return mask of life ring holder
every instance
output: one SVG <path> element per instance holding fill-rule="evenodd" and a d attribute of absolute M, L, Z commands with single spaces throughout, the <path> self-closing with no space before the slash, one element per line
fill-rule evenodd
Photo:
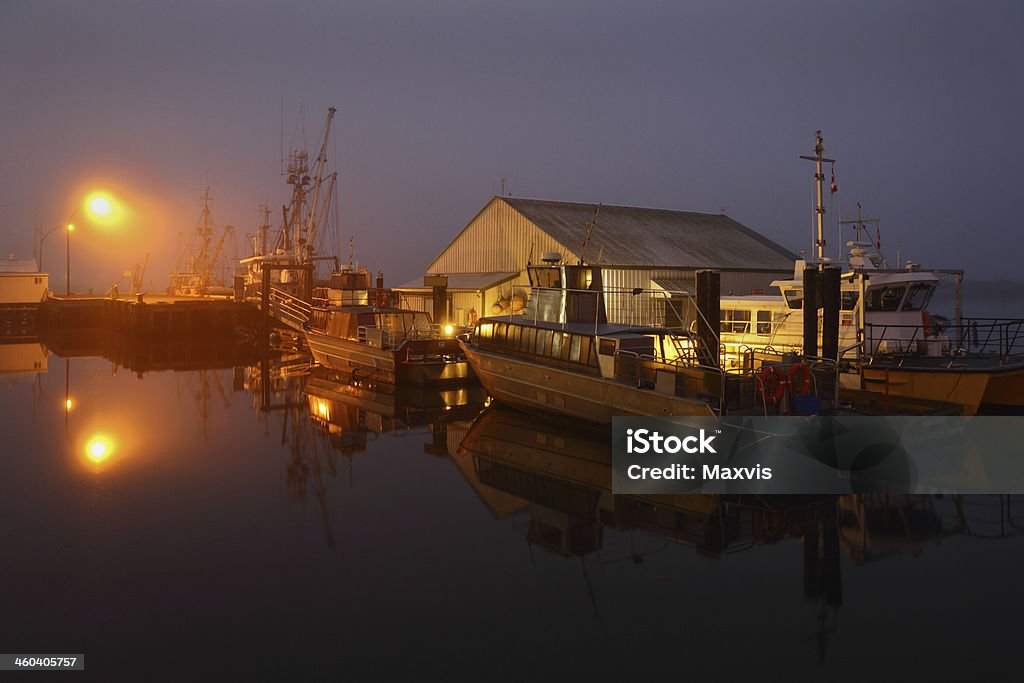
<path fill-rule="evenodd" d="M 801 363 L 792 365 L 788 373 L 788 381 L 791 395 L 800 396 L 807 395 L 811 389 L 812 379 L 812 375 L 808 366 Z M 802 377 L 802 379 L 798 384 L 797 377 Z"/>
<path fill-rule="evenodd" d="M 786 387 L 786 383 L 785 376 L 774 366 L 764 365 L 759 373 L 758 378 L 759 391 L 763 401 L 767 405 L 775 405 L 783 398 Z M 774 382 L 774 387 L 769 388 L 772 382 Z"/>

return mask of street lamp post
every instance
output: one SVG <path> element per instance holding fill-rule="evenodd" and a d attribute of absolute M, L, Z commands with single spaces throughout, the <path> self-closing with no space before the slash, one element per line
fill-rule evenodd
<path fill-rule="evenodd" d="M 40 272 L 43 272 L 43 248 L 46 238 L 55 231 L 67 226 L 57 226 L 41 234 L 39 241 L 38 253 L 39 257 L 38 267 Z"/>
<path fill-rule="evenodd" d="M 70 252 L 70 236 L 75 227 L 71 222 L 83 207 L 78 207 L 68 218 L 64 225 L 55 227 L 42 234 L 39 245 L 39 269 L 42 273 L 43 247 L 46 238 L 53 232 L 63 227 L 66 231 L 66 296 L 70 297 L 70 267 L 71 263 Z M 116 210 L 116 206 L 109 197 L 103 194 L 94 194 L 87 202 L 87 213 L 95 220 L 111 216 Z"/>
<path fill-rule="evenodd" d="M 70 235 L 74 228 L 73 224 L 69 223 L 67 224 L 66 235 L 66 263 L 67 267 L 66 274 L 66 296 L 70 298 Z"/>

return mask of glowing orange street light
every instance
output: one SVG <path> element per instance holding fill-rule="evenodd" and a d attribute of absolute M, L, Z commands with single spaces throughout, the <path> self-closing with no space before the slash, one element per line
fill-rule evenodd
<path fill-rule="evenodd" d="M 115 212 L 115 204 L 110 196 L 102 193 L 94 193 L 86 199 L 84 206 L 87 212 L 93 219 L 102 220 L 107 220 L 113 217 Z M 67 260 L 66 267 L 66 296 L 70 297 L 70 237 L 75 227 L 70 221 L 83 207 L 79 207 L 69 218 L 66 225 L 66 256 Z"/>
<path fill-rule="evenodd" d="M 94 463 L 99 463 L 107 459 L 113 453 L 113 443 L 105 435 L 96 435 L 90 439 L 86 445 L 86 454 Z"/>
<path fill-rule="evenodd" d="M 113 206 L 111 200 L 106 196 L 102 195 L 98 195 L 91 198 L 88 205 L 91 213 L 99 217 L 105 217 L 111 214 L 113 210 Z"/>

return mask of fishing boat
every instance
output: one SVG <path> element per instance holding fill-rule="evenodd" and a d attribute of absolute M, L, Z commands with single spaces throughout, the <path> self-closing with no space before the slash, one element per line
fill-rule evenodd
<path fill-rule="evenodd" d="M 728 414 L 765 414 L 779 411 L 776 386 L 767 389 L 763 379 L 746 368 L 726 370 L 718 366 L 717 330 L 708 344 L 701 336 L 672 328 L 607 323 L 600 266 L 586 265 L 551 264 L 527 266 L 531 285 L 525 306 L 520 313 L 480 318 L 471 335 L 460 336 L 460 344 L 478 378 L 494 399 L 532 411 L 551 412 L 599 423 L 611 423 L 613 416 L 706 416 Z M 791 357 L 776 364 L 771 372 L 791 373 L 793 367 L 802 366 L 807 374 L 801 391 L 807 393 L 815 383 L 810 377 L 816 370 Z"/>
<path fill-rule="evenodd" d="M 902 268 L 891 268 L 882 254 L 876 218 L 862 218 L 859 205 L 856 219 L 840 222 L 855 226 L 856 238 L 846 243 L 849 251 L 846 261 L 830 259 L 825 254 L 822 164 L 834 161 L 823 157 L 823 141 L 819 130 L 813 156 L 802 157 L 817 162 L 815 181 L 818 197 L 816 259 L 796 261 L 793 278 L 772 282 L 779 295 L 728 296 L 721 299 L 721 335 L 724 367 L 741 367 L 758 357 L 805 352 L 805 274 L 826 268 L 841 268 L 837 360 L 847 370 L 839 375 L 842 388 L 908 398 L 961 404 L 966 415 L 974 414 L 983 406 L 1024 406 L 1024 320 L 967 318 L 962 314 L 960 290 L 964 271 L 944 269 L 924 270 L 909 260 Z M 943 278 L 952 279 L 955 288 L 953 317 L 935 315 L 928 308 Z M 820 340 L 824 324 L 821 312 L 815 318 Z M 875 224 L 877 239 L 870 239 L 869 226 Z"/>
<path fill-rule="evenodd" d="M 362 305 L 319 306 L 312 308 L 309 319 L 302 327 L 315 361 L 325 367 L 348 374 L 350 379 L 361 379 L 390 384 L 421 384 L 432 385 L 461 382 L 469 379 L 469 366 L 454 337 L 455 329 L 452 325 L 439 326 L 432 323 L 429 314 L 385 305 L 366 304 Z"/>
<path fill-rule="evenodd" d="M 251 239 L 252 255 L 239 261 L 244 270 L 243 283 L 246 295 L 251 296 L 261 291 L 265 284 L 285 294 L 307 300 L 314 285 L 316 267 L 319 262 L 331 261 L 338 270 L 337 257 L 320 253 L 325 234 L 323 227 L 328 221 L 337 181 L 337 172 L 327 172 L 327 149 L 335 110 L 332 106 L 328 111 L 315 164 L 311 169 L 308 153 L 303 149 L 292 151 L 289 157 L 286 172 L 287 183 L 293 188 L 290 205 L 282 207 L 282 222 L 275 236 L 271 237 L 270 210 L 265 207 L 263 220 Z"/>
<path fill-rule="evenodd" d="M 225 225 L 220 236 L 215 243 L 213 239 L 215 226 L 209 206 L 210 200 L 210 189 L 206 188 L 201 198 L 201 211 L 199 220 L 192 239 L 185 241 L 182 235 L 183 248 L 178 265 L 172 274 L 168 292 L 173 295 L 184 296 L 229 295 L 233 292 L 231 286 L 232 266 L 224 247 L 234 245 L 234 226 Z M 142 268 L 132 282 L 141 282 L 146 267 Z M 133 291 L 139 288 L 133 285 Z"/>

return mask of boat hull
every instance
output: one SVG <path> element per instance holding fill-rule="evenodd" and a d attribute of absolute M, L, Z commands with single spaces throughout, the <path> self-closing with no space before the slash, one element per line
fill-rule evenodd
<path fill-rule="evenodd" d="M 1024 406 L 1024 366 L 1020 365 L 980 367 L 885 365 L 864 365 L 861 371 L 862 389 L 888 395 L 962 404 L 965 415 L 975 415 L 982 404 Z"/>
<path fill-rule="evenodd" d="M 1024 367 L 1019 370 L 996 374 L 991 376 L 982 401 L 984 405 L 999 406 L 1007 406 L 1020 407 L 1024 406 Z"/>
<path fill-rule="evenodd" d="M 513 357 L 483 351 L 473 345 L 463 342 L 461 346 L 481 383 L 491 396 L 507 404 L 529 410 L 581 418 L 594 423 L 609 424 L 614 416 L 712 416 L 713 412 L 706 402 L 636 388 L 601 377 L 580 374 L 534 363 Z"/>
<path fill-rule="evenodd" d="M 405 361 L 402 349 L 395 350 L 379 348 L 360 342 L 318 333 L 306 328 L 306 338 L 315 361 L 322 366 L 348 374 L 354 379 L 362 379 L 391 384 L 401 384 L 440 385 L 463 382 L 470 378 L 469 365 L 465 360 L 437 360 Z"/>

